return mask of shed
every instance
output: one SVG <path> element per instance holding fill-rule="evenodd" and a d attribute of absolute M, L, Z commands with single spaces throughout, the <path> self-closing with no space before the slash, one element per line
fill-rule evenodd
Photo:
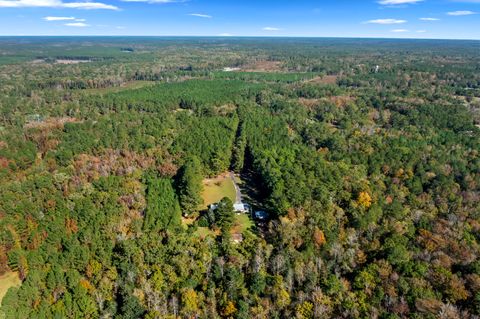
<path fill-rule="evenodd" d="M 269 214 L 267 212 L 263 211 L 255 211 L 254 215 L 255 219 L 262 221 L 264 221 L 268 219 L 269 218 Z"/>

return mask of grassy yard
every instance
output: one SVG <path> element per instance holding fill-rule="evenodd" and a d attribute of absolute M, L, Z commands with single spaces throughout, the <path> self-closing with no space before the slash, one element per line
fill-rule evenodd
<path fill-rule="evenodd" d="M 232 235 L 235 234 L 243 234 L 250 229 L 254 224 L 250 217 L 246 214 L 236 214 L 235 216 L 235 220 L 233 226 L 231 230 Z M 216 236 L 220 234 L 213 231 L 207 227 L 198 227 L 195 233 L 195 235 L 201 237 L 199 238 L 204 238 L 209 235 Z"/>
<path fill-rule="evenodd" d="M 205 179 L 203 182 L 204 189 L 202 195 L 204 203 L 201 209 L 207 209 L 208 205 L 219 202 L 222 198 L 226 197 L 230 198 L 234 203 L 236 199 L 236 194 L 234 185 L 231 179 L 228 174 L 224 174 L 220 176 L 212 179 Z"/>
<path fill-rule="evenodd" d="M 20 286 L 21 282 L 16 272 L 7 272 L 7 273 L 1 276 L 0 277 L 0 308 L 1 306 L 1 301 L 11 287 L 15 287 Z"/>
<path fill-rule="evenodd" d="M 210 235 L 215 236 L 216 236 L 215 232 L 210 229 L 207 227 L 198 227 L 194 234 L 202 239 Z"/>
<path fill-rule="evenodd" d="M 225 173 L 215 178 L 203 180 L 204 189 L 202 195 L 204 202 L 201 209 L 207 209 L 208 205 L 219 202 L 222 198 L 226 197 L 230 198 L 234 203 L 236 199 L 236 192 L 234 184 L 229 174 Z M 254 224 L 248 214 L 235 214 L 235 221 L 232 230 L 232 234 L 242 234 L 251 228 Z M 220 235 L 211 230 L 207 227 L 199 227 L 195 233 L 199 237 L 203 238 L 209 235 Z M 187 226 L 194 221 L 184 219 L 183 224 Z M 242 181 L 237 177 L 235 177 L 237 184 L 241 185 Z"/>
<path fill-rule="evenodd" d="M 243 233 L 248 230 L 254 225 L 252 219 L 246 214 L 236 214 L 236 217 L 234 225 L 232 229 L 232 233 Z"/>

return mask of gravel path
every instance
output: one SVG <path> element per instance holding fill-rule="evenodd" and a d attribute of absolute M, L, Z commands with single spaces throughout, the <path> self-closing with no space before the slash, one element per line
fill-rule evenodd
<path fill-rule="evenodd" d="M 242 195 L 241 190 L 236 181 L 235 176 L 233 172 L 229 172 L 230 177 L 234 185 L 236 192 L 236 197 L 235 204 L 241 204 L 242 202 Z"/>

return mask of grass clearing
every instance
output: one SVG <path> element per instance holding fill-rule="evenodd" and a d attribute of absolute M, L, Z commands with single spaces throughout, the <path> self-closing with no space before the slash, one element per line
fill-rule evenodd
<path fill-rule="evenodd" d="M 253 227 L 254 224 L 251 218 L 246 214 L 236 214 L 236 218 L 232 229 L 232 233 L 240 233 L 242 234 Z"/>
<path fill-rule="evenodd" d="M 0 277 L 0 308 L 1 306 L 1 302 L 3 298 L 6 294 L 9 289 L 13 287 L 17 287 L 21 285 L 21 281 L 18 276 L 18 273 L 14 272 L 7 272 L 7 273 L 1 276 Z"/>
<path fill-rule="evenodd" d="M 324 76 L 319 76 L 312 79 L 308 81 L 307 82 L 323 84 L 332 84 L 332 85 L 337 83 L 338 76 L 336 75 L 326 75 Z"/>
<path fill-rule="evenodd" d="M 209 228 L 207 227 L 198 227 L 194 234 L 199 237 L 203 239 L 209 235 L 216 236 L 217 234 Z"/>
<path fill-rule="evenodd" d="M 222 198 L 226 197 L 230 198 L 234 202 L 235 202 L 237 194 L 231 175 L 229 173 L 225 173 L 217 177 L 210 179 L 205 179 L 203 182 L 204 189 L 202 195 L 204 203 L 201 209 L 208 209 L 208 205 L 219 202 Z M 239 234 L 243 234 L 249 230 L 254 226 L 254 223 L 248 214 L 235 214 L 235 220 L 231 231 L 232 235 Z M 207 227 L 198 227 L 194 235 L 204 238 L 209 235 L 217 236 L 221 233 L 212 230 Z M 236 184 L 242 185 L 243 181 L 238 176 L 234 176 Z M 182 222 L 187 226 L 192 224 L 192 220 L 185 220 Z"/>
<path fill-rule="evenodd" d="M 257 61 L 242 68 L 244 72 L 278 72 L 282 71 L 282 62 L 278 61 L 272 61 L 260 60 L 262 61 Z"/>
<path fill-rule="evenodd" d="M 133 90 L 155 85 L 157 83 L 154 81 L 131 81 L 117 87 L 97 88 L 91 89 L 87 89 L 84 91 L 94 94 L 98 94 L 117 93 L 126 90 Z"/>
<path fill-rule="evenodd" d="M 225 173 L 215 178 L 209 179 L 205 179 L 203 182 L 204 191 L 203 189 L 202 197 L 204 202 L 201 209 L 207 209 L 208 205 L 219 202 L 222 198 L 226 197 L 230 198 L 234 203 L 236 199 L 236 193 L 234 185 L 228 173 Z"/>
<path fill-rule="evenodd" d="M 237 234 L 244 234 L 254 226 L 252 219 L 246 214 L 235 214 L 235 220 L 231 232 L 232 235 Z M 216 232 L 207 227 L 198 227 L 194 234 L 200 238 L 204 238 L 210 235 L 212 236 L 216 236 L 220 235 L 220 231 Z"/>

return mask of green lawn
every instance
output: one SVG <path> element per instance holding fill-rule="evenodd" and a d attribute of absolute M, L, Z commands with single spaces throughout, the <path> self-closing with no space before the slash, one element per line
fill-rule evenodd
<path fill-rule="evenodd" d="M 250 229 L 254 224 L 250 217 L 246 214 L 236 214 L 235 217 L 235 221 L 230 233 L 234 234 L 236 233 L 243 234 Z M 195 235 L 200 237 L 203 238 L 209 235 L 215 236 L 219 234 L 217 232 L 217 234 L 213 231 L 207 227 L 198 227 L 195 233 Z"/>
<path fill-rule="evenodd" d="M 1 306 L 1 301 L 11 287 L 15 287 L 20 286 L 21 282 L 16 272 L 8 272 L 0 277 L 0 308 Z"/>
<path fill-rule="evenodd" d="M 215 236 L 215 234 L 212 230 L 207 227 L 198 227 L 194 234 L 199 237 L 202 238 L 204 238 L 208 236 L 209 235 Z"/>
<path fill-rule="evenodd" d="M 235 187 L 229 175 L 227 173 L 212 179 L 205 179 L 203 182 L 204 189 L 202 195 L 204 202 L 201 209 L 207 209 L 208 205 L 219 202 L 222 198 L 226 197 L 230 198 L 234 203 L 236 199 L 236 194 Z M 254 224 L 248 214 L 236 214 L 234 224 L 232 228 L 232 234 L 239 233 L 243 233 L 249 230 Z M 204 237 L 208 235 L 216 235 L 213 231 L 206 227 L 199 227 L 195 233 L 197 236 Z M 240 179 L 236 177 L 238 185 L 242 183 Z"/>
<path fill-rule="evenodd" d="M 226 197 L 230 198 L 234 203 L 236 199 L 236 194 L 234 185 L 232 181 L 228 175 L 223 175 L 212 179 L 207 179 L 203 181 L 204 191 L 203 189 L 202 197 L 204 202 L 201 209 L 207 209 L 208 205 L 219 202 L 222 198 Z"/>
<path fill-rule="evenodd" d="M 234 233 L 243 233 L 248 230 L 254 225 L 252 219 L 246 214 L 238 214 L 237 213 L 235 222 L 232 231 Z"/>

